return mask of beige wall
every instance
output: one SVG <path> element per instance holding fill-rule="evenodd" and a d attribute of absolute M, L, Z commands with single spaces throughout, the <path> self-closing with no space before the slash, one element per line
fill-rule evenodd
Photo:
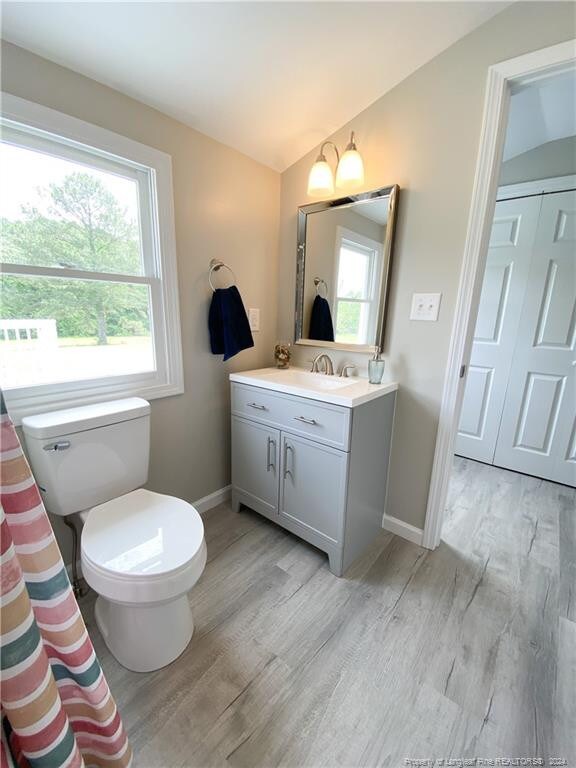
<path fill-rule="evenodd" d="M 560 177 L 576 173 L 576 136 L 572 136 L 546 143 L 510 159 L 502 164 L 500 179 L 500 185 L 513 184 L 549 178 Z"/>
<path fill-rule="evenodd" d="M 172 155 L 185 387 L 185 394 L 153 401 L 149 488 L 193 501 L 227 485 L 230 480 L 229 455 L 228 371 L 268 365 L 276 337 L 276 302 L 278 223 L 280 174 L 154 110 L 115 91 L 7 43 L 2 52 L 2 90 L 107 128 Z M 255 333 L 255 349 L 245 351 L 226 364 L 210 353 L 206 319 L 210 293 L 207 281 L 208 262 L 213 256 L 223 259 L 234 268 L 246 307 L 260 307 L 262 332 Z M 69 560 L 68 533 L 58 520 L 57 529 L 64 553 Z"/>
<path fill-rule="evenodd" d="M 487 70 L 491 64 L 574 37 L 574 6 L 569 3 L 516 3 L 418 70 L 329 138 L 343 148 L 353 127 L 366 167 L 366 190 L 397 183 L 401 186 L 398 226 L 392 276 L 385 350 L 388 377 L 400 381 L 394 437 L 387 513 L 416 526 L 423 527 L 436 434 L 439 409 L 465 236 L 479 137 Z M 292 335 L 296 240 L 296 208 L 307 202 L 306 183 L 308 171 L 315 158 L 317 148 L 282 174 L 280 231 L 279 336 L 288 338 Z M 442 292 L 441 312 L 437 323 L 412 322 L 408 319 L 412 292 Z M 294 361 L 307 361 L 316 350 L 296 347 Z M 355 357 L 346 353 L 333 355 L 339 362 Z M 357 362 L 366 370 L 367 357 L 356 356 Z"/>

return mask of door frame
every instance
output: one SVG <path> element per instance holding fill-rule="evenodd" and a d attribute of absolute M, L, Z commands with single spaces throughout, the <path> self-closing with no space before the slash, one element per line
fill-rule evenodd
<path fill-rule="evenodd" d="M 576 38 L 490 66 L 488 73 L 479 148 L 463 259 L 447 361 L 422 544 L 431 550 L 439 546 L 453 460 L 454 443 L 460 416 L 465 380 L 462 369 L 468 366 L 488 249 L 491 226 L 497 197 L 499 175 L 506 132 L 510 97 L 517 90 L 535 81 L 576 67 Z"/>

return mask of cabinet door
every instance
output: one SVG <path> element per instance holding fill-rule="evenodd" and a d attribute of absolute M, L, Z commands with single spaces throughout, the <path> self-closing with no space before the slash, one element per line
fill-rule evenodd
<path fill-rule="evenodd" d="M 343 539 L 343 523 L 346 492 L 348 454 L 315 442 L 288 434 L 282 432 L 282 479 L 280 485 L 280 523 L 292 524 L 287 527 L 301 526 L 312 534 L 320 536 L 334 543 L 341 544 Z"/>
<path fill-rule="evenodd" d="M 280 432 L 257 423 L 235 417 L 232 417 L 232 488 L 243 496 L 241 500 L 250 506 L 251 500 L 256 511 L 270 515 L 278 513 L 278 463 Z"/>

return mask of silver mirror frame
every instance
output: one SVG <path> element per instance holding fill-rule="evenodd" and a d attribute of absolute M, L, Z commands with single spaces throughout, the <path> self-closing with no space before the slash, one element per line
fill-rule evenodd
<path fill-rule="evenodd" d="M 386 321 L 392 256 L 396 223 L 399 193 L 400 189 L 398 184 L 333 200 L 322 201 L 298 207 L 295 323 L 294 344 L 344 350 L 354 352 L 374 352 L 383 348 Z M 359 203 L 371 201 L 383 197 L 389 197 L 389 215 L 386 227 L 383 254 L 385 262 L 382 274 L 381 299 L 378 314 L 376 343 L 372 345 L 347 344 L 309 339 L 303 338 L 305 272 L 307 215 L 338 207 L 350 207 Z"/>

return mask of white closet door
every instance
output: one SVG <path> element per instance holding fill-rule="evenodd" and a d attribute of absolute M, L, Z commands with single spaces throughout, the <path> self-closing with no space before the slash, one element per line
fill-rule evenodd
<path fill-rule="evenodd" d="M 489 463 L 493 462 L 497 438 L 526 287 L 542 199 L 540 196 L 498 202 L 496 206 L 470 362 L 468 370 L 459 428 L 454 451 L 459 455 Z"/>
<path fill-rule="evenodd" d="M 544 197 L 535 242 L 534 250 L 516 346 L 494 461 L 498 465 L 529 474 L 576 486 L 576 359 L 575 348 L 576 326 L 576 192 L 565 192 Z"/>

